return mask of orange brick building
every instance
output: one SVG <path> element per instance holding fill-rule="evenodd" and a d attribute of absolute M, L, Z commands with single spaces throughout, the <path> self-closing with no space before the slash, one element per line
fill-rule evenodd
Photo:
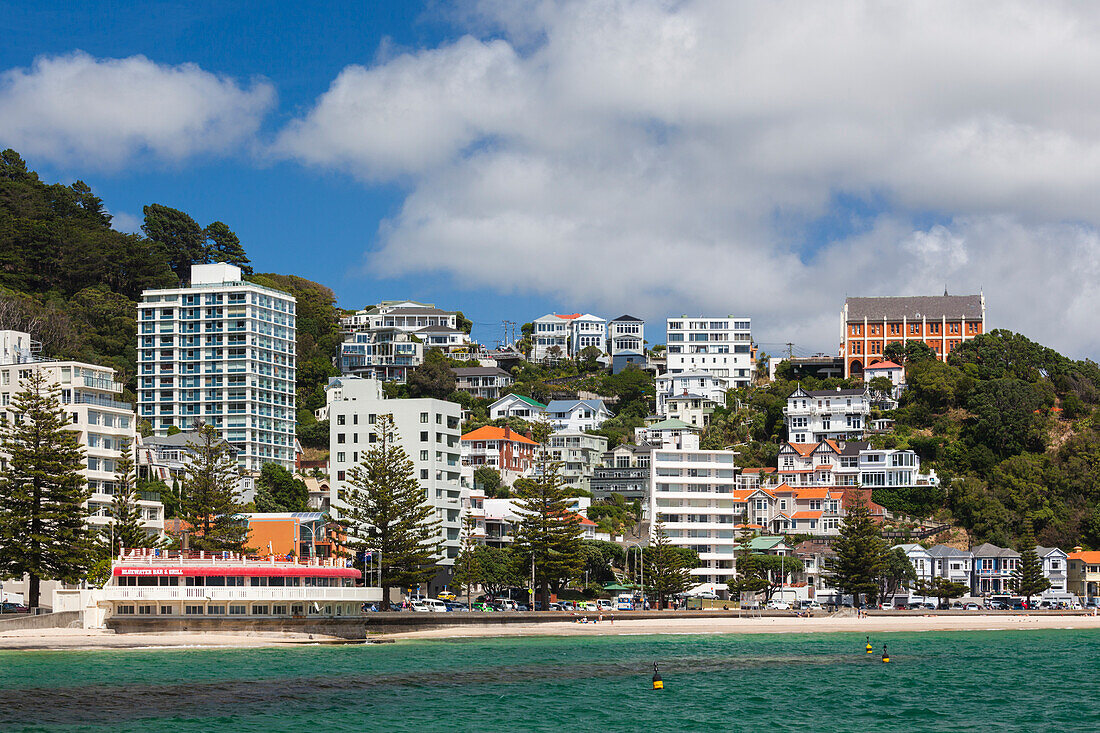
<path fill-rule="evenodd" d="M 840 354 L 844 359 L 845 377 L 861 376 L 865 367 L 884 360 L 883 350 L 890 342 L 923 341 L 944 361 L 956 345 L 985 332 L 985 306 L 984 295 L 951 296 L 946 293 L 942 296 L 866 297 L 847 298 L 842 313 L 842 337 Z"/>

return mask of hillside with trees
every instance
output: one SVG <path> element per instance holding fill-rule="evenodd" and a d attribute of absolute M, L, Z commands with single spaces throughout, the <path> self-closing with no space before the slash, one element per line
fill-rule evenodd
<path fill-rule="evenodd" d="M 895 420 L 892 430 L 868 437 L 875 447 L 911 449 L 921 455 L 922 467 L 936 470 L 942 486 L 875 490 L 872 499 L 901 514 L 950 521 L 968 530 L 972 541 L 1014 546 L 1032 530 L 1041 545 L 1071 547 L 1078 543 L 1100 548 L 1100 412 L 1100 366 L 1089 360 L 1075 361 L 1014 332 L 995 330 L 958 345 L 944 364 L 923 344 L 895 345 L 887 357 L 905 367 L 908 386 L 897 409 L 871 415 Z M 708 447 L 737 444 L 742 465 L 774 466 L 778 442 L 786 438 L 782 410 L 797 382 L 785 380 L 789 373 L 781 363 L 775 383 L 749 392 L 731 393 L 730 407 L 716 411 L 702 441 Z M 858 383 L 802 378 L 801 385 L 808 389 L 831 389 Z"/>
<path fill-rule="evenodd" d="M 331 289 L 298 276 L 269 273 L 254 274 L 243 245 L 227 224 L 217 221 L 202 226 L 186 213 L 157 203 L 144 206 L 143 234 L 125 234 L 111 228 L 112 218 L 101 201 L 82 180 L 69 185 L 45 183 L 13 149 L 0 152 L 0 328 L 26 331 L 42 344 L 43 356 L 81 360 L 115 368 L 132 400 L 136 389 L 136 305 L 143 289 L 177 287 L 189 274 L 191 264 L 223 261 L 240 266 L 247 280 L 292 293 L 297 299 L 297 394 L 299 429 L 306 443 L 327 443 L 327 426 L 317 426 L 312 411 L 324 404 L 324 384 L 336 371 L 332 364 L 340 339 L 338 313 Z"/>

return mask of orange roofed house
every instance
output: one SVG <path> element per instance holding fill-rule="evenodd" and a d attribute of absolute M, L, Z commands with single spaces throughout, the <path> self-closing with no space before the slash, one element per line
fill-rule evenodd
<path fill-rule="evenodd" d="M 1083 551 L 1081 547 L 1075 547 L 1073 552 L 1068 555 L 1068 571 L 1067 575 L 1068 587 L 1068 592 L 1084 599 L 1091 599 L 1100 596 L 1100 551 Z"/>
<path fill-rule="evenodd" d="M 487 466 L 499 472 L 503 480 L 508 484 L 527 473 L 532 467 L 534 460 L 534 451 L 538 444 L 530 438 L 506 427 L 484 426 L 461 436 L 461 453 L 463 465 L 475 470 L 482 466 Z"/>
<path fill-rule="evenodd" d="M 842 329 L 841 354 L 844 359 L 845 377 L 861 376 L 867 366 L 884 361 L 883 350 L 890 342 L 923 341 L 944 361 L 955 346 L 985 332 L 985 306 L 984 295 L 951 296 L 946 293 L 942 296 L 864 297 L 847 298 L 842 313 Z"/>

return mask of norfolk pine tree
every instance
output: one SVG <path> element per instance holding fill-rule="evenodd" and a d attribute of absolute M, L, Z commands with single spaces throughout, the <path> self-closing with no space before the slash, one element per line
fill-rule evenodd
<path fill-rule="evenodd" d="M 471 514 L 467 514 L 463 521 L 462 536 L 462 545 L 458 556 L 455 560 L 453 578 L 454 583 L 461 588 L 465 589 L 468 601 L 468 607 L 472 609 L 472 593 L 473 587 L 481 582 L 481 571 L 479 559 L 476 552 L 478 547 L 477 541 L 474 536 L 476 529 L 476 518 Z"/>
<path fill-rule="evenodd" d="M 365 455 L 360 464 L 349 471 L 343 496 L 342 523 L 347 529 L 349 547 L 355 551 L 374 553 L 381 570 L 382 610 L 389 610 L 389 589 L 417 586 L 430 580 L 436 574 L 435 563 L 440 551 L 439 522 L 433 519 L 434 510 L 427 502 L 426 494 L 416 478 L 414 464 L 400 445 L 392 415 L 380 415 L 376 424 L 377 442 Z"/>
<path fill-rule="evenodd" d="M 109 552 L 111 556 L 117 555 L 122 548 L 144 548 L 157 546 L 157 539 L 146 532 L 142 524 L 142 510 L 137 502 L 138 498 L 134 482 L 134 464 L 130 447 L 128 445 L 121 453 L 120 457 L 116 462 L 117 481 L 111 509 L 112 523 L 109 531 L 110 537 L 110 547 Z"/>
<path fill-rule="evenodd" d="M 1010 585 L 1013 591 L 1027 598 L 1028 609 L 1032 607 L 1032 597 L 1050 588 L 1050 582 L 1043 573 L 1042 560 L 1038 557 L 1031 522 L 1027 521 L 1025 525 L 1025 534 L 1020 543 L 1020 558 L 1016 568 L 1012 571 Z"/>
<path fill-rule="evenodd" d="M 0 451 L 8 457 L 7 467 L 0 475 L 0 578 L 28 576 L 28 605 L 36 608 L 40 602 L 40 583 L 42 579 L 75 582 L 85 575 L 93 559 L 93 533 L 85 522 L 87 512 L 83 503 L 91 496 L 81 470 L 84 466 L 83 452 L 74 431 L 67 429 L 68 419 L 59 402 L 57 388 L 50 385 L 46 376 L 39 369 L 31 369 L 10 407 L 16 417 L 4 426 L 0 438 Z"/>
<path fill-rule="evenodd" d="M 232 457 L 228 446 L 211 425 L 202 424 L 197 427 L 197 438 L 187 443 L 192 455 L 187 465 L 180 491 L 178 518 L 190 525 L 190 549 L 241 552 L 248 535 L 248 528 L 236 518 L 243 510 L 243 506 L 237 499 L 238 468 Z"/>
<path fill-rule="evenodd" d="M 871 518 L 865 499 L 859 494 L 851 504 L 843 521 L 838 537 L 832 546 L 837 554 L 832 569 L 835 586 L 844 592 L 852 594 L 857 605 L 861 594 L 866 596 L 866 603 L 875 604 L 879 590 L 879 580 L 885 568 L 887 547 L 881 536 L 880 528 Z"/>
<path fill-rule="evenodd" d="M 657 609 L 662 609 L 667 599 L 685 591 L 691 587 L 692 581 L 689 567 L 685 566 L 682 554 L 671 543 L 665 530 L 663 517 L 659 515 L 654 526 L 651 544 L 648 549 L 649 571 L 647 577 L 657 597 Z"/>
<path fill-rule="evenodd" d="M 549 609 L 549 588 L 565 579 L 575 577 L 583 569 L 584 557 L 581 551 L 580 517 L 572 511 L 560 472 L 560 463 L 551 460 L 546 447 L 550 431 L 546 422 L 535 425 L 535 431 L 540 443 L 537 478 L 517 480 L 513 487 L 518 498 L 517 507 L 521 520 L 516 530 L 513 551 L 521 562 L 523 570 L 519 574 L 530 579 L 532 559 L 534 563 L 534 578 L 543 609 Z"/>

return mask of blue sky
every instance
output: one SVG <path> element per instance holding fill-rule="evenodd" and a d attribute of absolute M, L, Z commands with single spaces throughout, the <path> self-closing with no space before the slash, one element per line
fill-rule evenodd
<path fill-rule="evenodd" d="M 332 287 L 345 308 L 403 296 L 465 311 L 477 323 L 475 335 L 492 344 L 504 319 L 522 323 L 549 311 L 633 314 L 653 323 L 648 340 L 660 343 L 663 317 L 690 313 L 752 317 L 755 337 L 769 352 L 792 340 L 800 353 L 836 350 L 844 296 L 985 292 L 991 327 L 1011 328 L 1077 357 L 1100 354 L 1092 317 L 1100 305 L 1100 106 L 1093 101 L 1100 78 L 1100 10 L 1087 6 L 1006 2 L 874 3 L 844 0 L 840 10 L 788 0 L 589 0 L 433 0 L 426 2 L 287 3 L 283 2 L 0 3 L 6 31 L 0 50 L 0 146 L 16 148 L 47 180 L 87 180 L 126 229 L 140 222 L 141 206 L 155 202 L 185 210 L 202 224 L 221 219 L 239 234 L 258 270 L 302 275 Z"/>
<path fill-rule="evenodd" d="M 488 341 L 499 337 L 499 320 L 530 320 L 556 307 L 549 297 L 503 297 L 480 288 L 465 289 L 445 276 L 372 277 L 363 255 L 373 244 L 380 221 L 394 212 L 404 196 L 401 184 L 364 184 L 345 173 L 316 170 L 288 162 L 257 166 L 254 160 L 233 156 L 174 164 L 147 158 L 121 170 L 95 171 L 76 163 L 38 160 L 28 154 L 29 163 L 47 180 L 85 179 L 112 210 L 140 218 L 142 205 L 157 202 L 186 211 L 202 224 L 223 219 L 240 236 L 258 270 L 300 275 L 332 287 L 342 307 L 355 308 L 378 300 L 407 297 L 463 310 L 477 323 L 478 336 Z M 79 48 L 100 59 L 143 55 L 162 64 L 195 63 L 205 69 L 243 79 L 258 75 L 271 81 L 278 89 L 279 107 L 264 125 L 268 135 L 297 110 L 308 108 L 346 64 L 370 64 L 381 50 L 437 45 L 454 35 L 454 27 L 441 20 L 444 9 L 417 2 L 336 3 L 317 13 L 309 2 L 205 2 L 114 3 L 45 2 L 0 4 L 10 32 L 0 50 L 0 68 L 29 67 L 38 56 L 67 54 Z"/>

